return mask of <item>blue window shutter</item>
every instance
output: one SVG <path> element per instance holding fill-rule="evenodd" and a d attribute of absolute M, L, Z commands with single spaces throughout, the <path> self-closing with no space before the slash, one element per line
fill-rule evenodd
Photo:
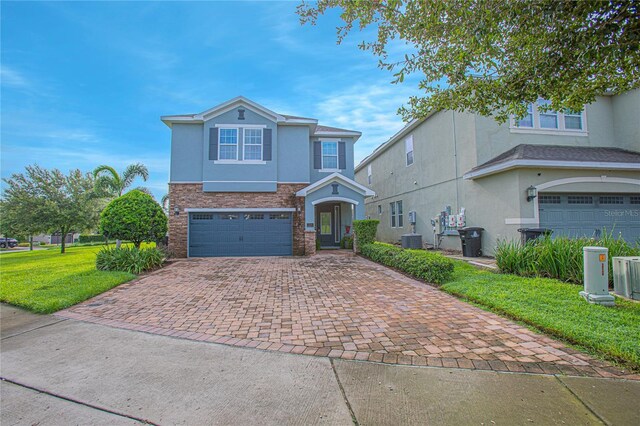
<path fill-rule="evenodd" d="M 322 167 L 322 151 L 321 142 L 317 141 L 315 141 L 313 146 L 314 162 L 314 169 L 321 169 Z"/>
<path fill-rule="evenodd" d="M 271 161 L 272 159 L 272 129 L 265 128 L 264 130 L 263 128 L 263 160 L 266 161 Z"/>
<path fill-rule="evenodd" d="M 210 128 L 209 131 L 209 160 L 217 160 L 218 158 L 218 129 L 216 128 Z"/>
<path fill-rule="evenodd" d="M 338 153 L 339 165 L 339 169 L 344 170 L 346 169 L 346 143 L 344 142 L 339 142 L 338 145 Z"/>

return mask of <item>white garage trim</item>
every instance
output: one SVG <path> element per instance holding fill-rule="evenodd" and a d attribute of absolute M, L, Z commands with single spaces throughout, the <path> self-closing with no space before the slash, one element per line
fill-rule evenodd
<path fill-rule="evenodd" d="M 294 208 L 185 208 L 184 211 L 188 213 L 199 212 L 203 212 L 207 213 L 212 212 L 294 212 L 297 210 Z"/>
<path fill-rule="evenodd" d="M 538 192 L 561 185 L 576 183 L 619 183 L 635 185 L 640 185 L 640 179 L 636 179 L 604 176 L 593 176 L 589 177 L 577 177 L 560 179 L 543 183 L 535 186 Z M 538 199 L 537 197 L 533 199 L 534 214 L 534 218 L 505 218 L 505 224 L 510 225 L 532 225 L 539 226 L 539 208 Z M 595 188 L 593 192 L 599 192 Z"/>

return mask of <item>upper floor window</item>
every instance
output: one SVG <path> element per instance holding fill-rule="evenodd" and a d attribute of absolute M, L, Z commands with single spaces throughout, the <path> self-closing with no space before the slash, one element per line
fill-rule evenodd
<path fill-rule="evenodd" d="M 238 129 L 232 128 L 219 128 L 219 154 L 218 158 L 221 160 L 238 160 Z"/>
<path fill-rule="evenodd" d="M 263 132 L 261 128 L 255 128 L 257 129 L 250 128 L 252 129 L 244 129 L 244 160 L 262 160 L 263 145 Z"/>
<path fill-rule="evenodd" d="M 372 167 L 373 166 L 369 165 L 367 167 L 367 176 L 368 184 L 371 184 L 372 182 Z"/>
<path fill-rule="evenodd" d="M 550 102 L 542 99 L 535 103 L 527 105 L 527 113 L 522 119 L 518 120 L 513 119 L 511 129 L 517 132 L 530 132 L 534 133 L 539 132 L 543 133 L 548 131 L 567 134 L 586 133 L 585 116 L 584 111 L 559 111 L 549 110 L 540 107 L 548 107 Z"/>
<path fill-rule="evenodd" d="M 338 170 L 338 143 L 330 141 L 323 141 L 322 144 L 322 169 L 327 170 Z"/>
<path fill-rule="evenodd" d="M 406 162 L 406 166 L 413 164 L 414 160 L 414 155 L 413 136 L 411 135 L 405 139 L 405 146 Z"/>

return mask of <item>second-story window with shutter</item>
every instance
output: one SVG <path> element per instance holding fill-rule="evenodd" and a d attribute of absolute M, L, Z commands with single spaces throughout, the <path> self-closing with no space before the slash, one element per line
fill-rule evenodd
<path fill-rule="evenodd" d="M 219 154 L 218 158 L 221 160 L 238 160 L 238 129 L 232 128 L 219 128 Z"/>
<path fill-rule="evenodd" d="M 244 143 L 243 147 L 244 151 L 244 160 L 262 160 L 263 148 L 263 129 L 259 128 L 255 129 L 251 128 L 245 128 L 244 131 Z"/>
<path fill-rule="evenodd" d="M 338 170 L 338 142 L 324 141 L 322 143 L 322 169 L 327 170 Z"/>

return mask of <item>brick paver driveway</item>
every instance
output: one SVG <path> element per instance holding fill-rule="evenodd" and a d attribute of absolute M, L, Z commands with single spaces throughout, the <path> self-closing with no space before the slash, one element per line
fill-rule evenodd
<path fill-rule="evenodd" d="M 323 253 L 311 258 L 215 258 L 178 261 L 160 271 L 126 284 L 58 314 L 62 316 L 136 330 L 190 339 L 302 354 L 403 364 L 599 376 L 625 375 L 625 373 L 512 322 L 463 302 L 432 287 L 359 257 L 343 253 Z"/>

